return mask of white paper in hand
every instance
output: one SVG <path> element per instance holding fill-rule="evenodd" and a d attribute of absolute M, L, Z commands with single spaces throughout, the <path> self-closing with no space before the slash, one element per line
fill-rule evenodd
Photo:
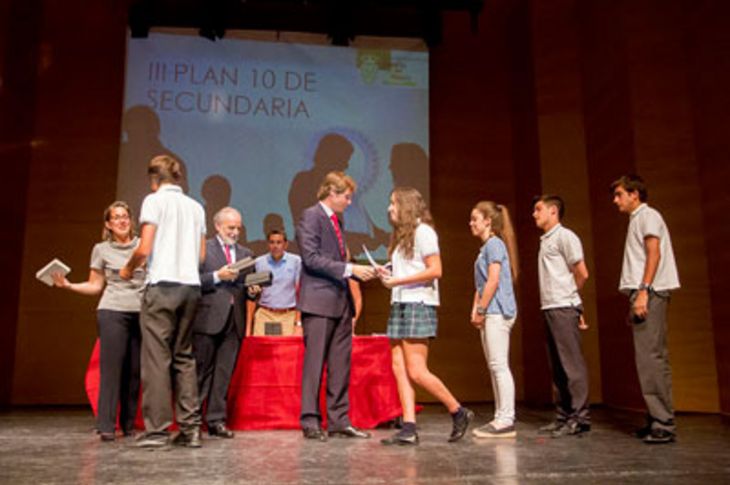
<path fill-rule="evenodd" d="M 362 247 L 365 254 L 368 260 L 370 265 L 374 268 L 377 269 L 379 266 L 375 261 L 374 259 L 366 247 L 363 243 Z"/>
<path fill-rule="evenodd" d="M 55 258 L 36 273 L 36 278 L 49 286 L 53 286 L 53 280 L 51 276 L 54 273 L 59 273 L 65 276 L 71 272 L 71 268 L 57 258 Z"/>

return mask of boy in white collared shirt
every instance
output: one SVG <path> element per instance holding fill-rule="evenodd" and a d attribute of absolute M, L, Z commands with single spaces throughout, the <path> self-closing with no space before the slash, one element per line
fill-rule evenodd
<path fill-rule="evenodd" d="M 158 448 L 167 446 L 170 442 L 168 428 L 176 419 L 181 430 L 172 443 L 183 446 L 200 447 L 200 428 L 201 420 L 198 400 L 196 368 L 192 347 L 192 323 L 197 303 L 201 296 L 199 266 L 205 258 L 205 229 L 204 210 L 198 202 L 184 194 L 180 185 L 183 179 L 180 162 L 170 156 L 162 155 L 151 159 L 148 170 L 152 193 L 145 197 L 140 214 L 141 235 L 140 244 L 120 272 L 120 278 L 129 279 L 135 269 L 147 261 L 147 281 L 142 303 L 141 318 L 142 347 L 141 352 L 143 411 L 146 433 L 136 444 L 141 447 Z M 175 417 L 170 403 L 174 379 Z"/>
<path fill-rule="evenodd" d="M 650 444 L 670 443 L 675 440 L 676 431 L 672 398 L 671 371 L 668 358 L 666 339 L 667 330 L 666 315 L 670 292 L 680 287 L 669 231 L 660 213 L 646 204 L 647 190 L 644 181 L 636 175 L 625 175 L 611 185 L 612 200 L 620 212 L 630 215 L 624 254 L 619 290 L 629 295 L 631 304 L 630 317 L 633 329 L 636 366 L 643 395 L 648 411 L 648 425 L 637 431 L 635 435 Z"/>

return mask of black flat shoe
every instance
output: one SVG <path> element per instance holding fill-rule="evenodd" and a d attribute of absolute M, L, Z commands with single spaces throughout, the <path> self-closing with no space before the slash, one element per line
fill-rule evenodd
<path fill-rule="evenodd" d="M 327 442 L 327 437 L 322 429 L 318 428 L 303 428 L 303 434 L 304 438 L 310 440 L 316 440 L 322 442 Z"/>
<path fill-rule="evenodd" d="M 666 444 L 674 442 L 676 439 L 676 435 L 673 433 L 664 429 L 656 428 L 651 430 L 649 434 L 643 438 L 644 443 L 649 444 Z"/>
<path fill-rule="evenodd" d="M 556 421 L 558 420 L 543 426 L 539 427 L 537 433 L 541 435 L 550 435 L 562 429 L 566 425 L 566 421 Z"/>
<path fill-rule="evenodd" d="M 566 436 L 582 436 L 591 431 L 591 425 L 587 423 L 580 423 L 573 421 L 568 421 L 565 425 L 551 433 L 551 438 L 558 438 Z"/>
<path fill-rule="evenodd" d="M 642 440 L 651 434 L 652 428 L 651 430 L 651 425 L 647 424 L 646 426 L 636 429 L 631 435 L 635 437 Z"/>
<path fill-rule="evenodd" d="M 201 431 L 197 428 L 189 430 L 180 431 L 178 435 L 174 438 L 172 444 L 176 446 L 181 446 L 191 448 L 198 448 L 202 447 L 200 432 Z"/>
<path fill-rule="evenodd" d="M 380 441 L 382 445 L 389 446 L 395 445 L 404 446 L 414 446 L 419 444 L 419 438 L 417 432 L 409 432 L 401 430 L 391 436 Z"/>
<path fill-rule="evenodd" d="M 148 434 L 146 433 L 139 436 L 136 441 L 135 446 L 139 448 L 152 449 L 161 449 L 168 448 L 169 444 L 169 438 L 167 434 Z"/>
<path fill-rule="evenodd" d="M 213 436 L 221 438 L 229 439 L 234 438 L 235 435 L 234 432 L 227 428 L 227 426 L 223 423 L 217 423 L 208 427 L 208 432 L 209 436 Z"/>
<path fill-rule="evenodd" d="M 352 426 L 339 430 L 329 431 L 328 436 L 335 438 L 345 438 L 368 439 L 372 436 L 370 433 L 359 429 Z"/>

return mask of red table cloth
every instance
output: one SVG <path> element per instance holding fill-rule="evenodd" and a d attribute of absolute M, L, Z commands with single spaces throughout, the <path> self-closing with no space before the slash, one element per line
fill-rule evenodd
<path fill-rule="evenodd" d="M 246 337 L 243 342 L 228 393 L 228 426 L 236 430 L 299 429 L 302 361 L 304 350 L 302 337 Z M 353 339 L 350 390 L 350 417 L 354 426 L 365 428 L 370 428 L 399 416 L 402 412 L 398 397 L 396 383 L 391 368 L 390 346 L 387 338 L 379 336 L 358 336 Z M 97 411 L 99 372 L 99 345 L 97 341 L 92 353 L 86 375 L 86 391 L 95 416 Z M 326 410 L 324 406 L 324 386 L 326 376 L 323 380 L 322 405 L 322 416 L 326 419 Z M 138 411 L 137 426 L 144 427 Z"/>

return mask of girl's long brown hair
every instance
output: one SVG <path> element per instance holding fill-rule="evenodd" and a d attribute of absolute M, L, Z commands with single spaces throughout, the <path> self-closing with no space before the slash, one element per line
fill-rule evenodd
<path fill-rule="evenodd" d="M 432 227 L 434 226 L 433 219 L 419 191 L 410 187 L 396 187 L 391 194 L 395 202 L 397 213 L 397 222 L 390 221 L 395 230 L 392 232 L 388 252 L 390 257 L 399 246 L 405 257 L 409 259 L 413 257 L 415 240 L 415 233 L 417 226 L 421 223 L 427 224 Z"/>

